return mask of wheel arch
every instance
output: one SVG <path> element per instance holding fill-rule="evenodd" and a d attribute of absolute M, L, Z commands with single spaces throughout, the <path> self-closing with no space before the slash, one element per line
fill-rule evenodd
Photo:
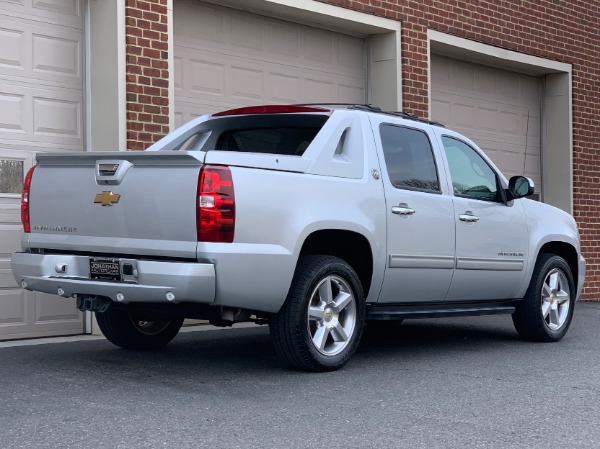
<path fill-rule="evenodd" d="M 330 255 L 339 257 L 347 262 L 354 270 L 357 274 L 363 288 L 365 298 L 367 298 L 372 286 L 374 261 L 372 248 L 367 238 L 363 235 L 353 231 L 337 229 L 323 229 L 315 231 L 308 235 L 304 241 L 300 251 L 300 257 L 310 255 Z"/>
<path fill-rule="evenodd" d="M 551 241 L 542 245 L 537 255 L 536 260 L 543 254 L 554 254 L 563 258 L 567 263 L 571 271 L 576 290 L 578 289 L 578 253 L 575 247 L 567 242 L 559 241 Z"/>

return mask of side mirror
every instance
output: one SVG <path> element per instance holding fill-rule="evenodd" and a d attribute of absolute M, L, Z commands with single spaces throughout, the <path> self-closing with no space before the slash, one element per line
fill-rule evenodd
<path fill-rule="evenodd" d="M 532 195 L 534 192 L 534 182 L 529 178 L 522 176 L 514 176 L 510 178 L 509 183 L 508 192 L 511 199 L 516 199 Z"/>

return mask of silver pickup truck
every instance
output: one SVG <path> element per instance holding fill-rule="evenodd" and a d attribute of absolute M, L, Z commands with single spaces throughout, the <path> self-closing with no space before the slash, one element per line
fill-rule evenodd
<path fill-rule="evenodd" d="M 206 319 L 219 326 L 245 321 L 268 322 L 277 354 L 288 366 L 311 371 L 333 370 L 343 366 L 357 349 L 365 324 L 374 326 L 410 318 L 511 313 L 518 333 L 527 340 L 558 341 L 567 333 L 586 272 L 575 221 L 567 212 L 524 198 L 533 192 L 533 182 L 519 175 L 507 180 L 475 143 L 460 134 L 407 113 L 385 112 L 369 105 L 329 106 L 304 105 L 247 107 L 196 118 L 143 152 L 38 154 L 38 164 L 26 176 L 22 201 L 22 250 L 11 257 L 14 276 L 23 288 L 76 298 L 79 309 L 94 311 L 101 330 L 112 343 L 125 348 L 144 349 L 164 346 L 177 334 L 185 318 Z"/>

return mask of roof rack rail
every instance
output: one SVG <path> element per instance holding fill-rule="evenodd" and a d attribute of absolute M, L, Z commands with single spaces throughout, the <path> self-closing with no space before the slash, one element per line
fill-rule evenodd
<path fill-rule="evenodd" d="M 406 111 L 382 111 L 382 113 L 401 117 L 407 119 L 416 121 L 429 124 L 434 126 L 445 127 L 442 123 L 436 121 L 432 121 L 424 118 L 422 118 L 413 113 Z"/>
<path fill-rule="evenodd" d="M 332 103 L 324 102 L 319 103 L 306 103 L 296 104 L 293 106 L 345 106 L 349 109 L 359 110 L 390 115 L 429 124 L 434 126 L 445 127 L 442 123 L 422 118 L 413 113 L 406 111 L 383 111 L 380 107 L 370 104 L 344 103 L 330 102 Z"/>

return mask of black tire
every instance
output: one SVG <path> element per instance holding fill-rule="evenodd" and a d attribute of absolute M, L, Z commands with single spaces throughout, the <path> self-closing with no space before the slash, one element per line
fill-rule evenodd
<path fill-rule="evenodd" d="M 526 340 L 544 342 L 555 342 L 561 340 L 568 330 L 573 316 L 576 291 L 570 267 L 562 257 L 552 254 L 544 253 L 539 256 L 526 294 L 517 307 L 513 317 L 514 326 L 521 337 Z M 544 315 L 543 308 L 553 306 L 553 301 L 556 305 L 556 314 L 551 307 L 550 314 Z M 550 287 L 550 277 L 556 275 L 556 284 L 554 291 Z"/>
<path fill-rule="evenodd" d="M 345 365 L 357 349 L 364 329 L 365 303 L 362 287 L 357 275 L 348 263 L 338 257 L 330 256 L 304 256 L 299 260 L 287 298 L 281 310 L 269 322 L 271 334 L 276 353 L 287 366 L 304 371 L 320 372 L 336 370 Z M 312 309 L 319 313 L 322 307 L 322 319 L 309 316 L 309 307 L 312 303 Z M 324 294 L 323 298 L 329 297 L 331 301 L 322 300 L 320 285 L 325 293 L 330 286 L 332 294 Z M 346 293 L 354 297 L 342 302 L 342 297 L 347 298 Z M 322 342 L 320 350 L 314 342 Z M 318 338 L 321 334 L 325 338 Z"/>
<path fill-rule="evenodd" d="M 96 312 L 96 319 L 101 330 L 105 337 L 112 343 L 122 348 L 140 350 L 155 349 L 163 347 L 169 343 L 178 333 L 183 323 L 183 318 L 160 318 L 154 317 L 150 320 L 144 319 L 132 312 L 109 307 L 109 309 L 102 313 Z"/>

